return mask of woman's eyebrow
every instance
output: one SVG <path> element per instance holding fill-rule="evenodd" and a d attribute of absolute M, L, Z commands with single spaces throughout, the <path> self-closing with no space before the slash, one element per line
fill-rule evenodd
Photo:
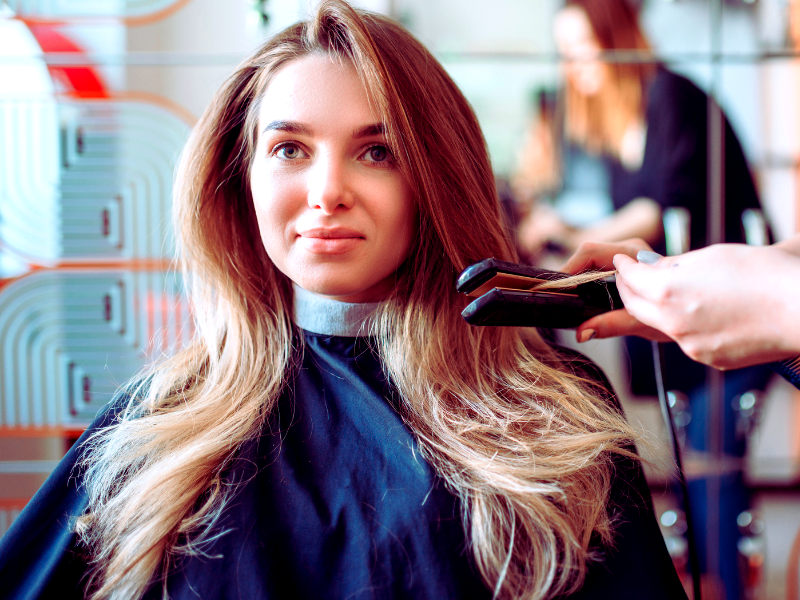
<path fill-rule="evenodd" d="M 269 131 L 276 130 L 284 131 L 298 134 L 311 135 L 312 132 L 310 127 L 295 121 L 275 120 L 266 125 L 263 129 L 262 133 Z"/>
<path fill-rule="evenodd" d="M 364 126 L 355 130 L 353 134 L 353 139 L 357 139 L 361 138 L 374 136 L 378 135 L 382 135 L 386 133 L 386 126 L 382 123 L 374 123 L 369 125 Z"/>
<path fill-rule="evenodd" d="M 295 121 L 279 120 L 275 120 L 266 125 L 261 132 L 273 131 L 276 130 L 299 134 L 309 135 L 313 134 L 312 129 L 306 125 Z M 356 139 L 378 135 L 383 135 L 386 131 L 384 123 L 374 123 L 356 129 L 353 133 L 353 138 Z"/>

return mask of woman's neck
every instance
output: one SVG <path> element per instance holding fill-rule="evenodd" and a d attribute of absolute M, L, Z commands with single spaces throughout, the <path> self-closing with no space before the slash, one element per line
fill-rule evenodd
<path fill-rule="evenodd" d="M 368 335 L 371 318 L 380 303 L 345 303 L 312 293 L 294 284 L 294 296 L 293 319 L 296 325 L 302 329 L 314 333 L 337 336 L 350 337 L 356 337 Z"/>

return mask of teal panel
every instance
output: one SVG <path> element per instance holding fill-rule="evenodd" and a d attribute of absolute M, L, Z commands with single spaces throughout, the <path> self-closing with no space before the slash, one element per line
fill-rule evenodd
<path fill-rule="evenodd" d="M 152 359 L 182 346 L 192 335 L 193 328 L 188 305 L 181 293 L 180 280 L 175 274 L 161 271 L 59 270 L 33 273 L 9 284 L 0 291 L 0 426 L 81 426 L 89 422 L 98 409 L 110 400 L 115 390 Z"/>
<path fill-rule="evenodd" d="M 97 259 L 109 260 L 172 257 L 174 250 L 170 213 L 173 170 L 190 128 L 175 115 L 156 105 L 130 101 L 82 101 L 62 102 L 30 101 L 0 101 L 0 122 L 7 133 L 0 145 L 0 239 L 6 248 L 34 263 L 51 264 L 64 260 Z"/>

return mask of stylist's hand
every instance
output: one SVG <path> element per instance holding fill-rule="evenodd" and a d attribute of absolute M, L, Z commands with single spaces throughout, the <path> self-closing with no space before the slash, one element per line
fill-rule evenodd
<path fill-rule="evenodd" d="M 800 352 L 800 258 L 777 247 L 755 247 L 736 244 L 721 244 L 673 257 L 663 258 L 651 265 L 636 262 L 627 252 L 613 258 L 617 271 L 617 285 L 628 312 L 641 322 L 662 331 L 677 342 L 686 354 L 695 360 L 720 369 L 731 369 L 788 358 Z"/>
<path fill-rule="evenodd" d="M 579 342 L 585 342 L 589 340 L 627 335 L 633 335 L 657 341 L 672 341 L 665 334 L 640 322 L 625 309 L 621 309 L 601 314 L 582 323 L 576 330 L 576 337 Z M 622 254 L 635 258 L 639 251 L 652 251 L 651 247 L 641 239 L 635 238 L 616 243 L 583 242 L 561 270 L 567 273 L 575 274 L 590 270 L 614 270 L 613 257 Z"/>

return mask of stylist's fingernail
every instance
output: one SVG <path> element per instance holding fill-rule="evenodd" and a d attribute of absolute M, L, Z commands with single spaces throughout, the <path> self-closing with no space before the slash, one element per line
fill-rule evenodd
<path fill-rule="evenodd" d="M 655 252 L 642 250 L 638 252 L 636 257 L 638 262 L 643 263 L 650 265 L 657 263 L 661 259 L 665 257 Z"/>
<path fill-rule="evenodd" d="M 597 332 L 593 329 L 587 329 L 580 332 L 578 339 L 578 343 L 583 343 L 588 341 L 594 338 Z"/>

